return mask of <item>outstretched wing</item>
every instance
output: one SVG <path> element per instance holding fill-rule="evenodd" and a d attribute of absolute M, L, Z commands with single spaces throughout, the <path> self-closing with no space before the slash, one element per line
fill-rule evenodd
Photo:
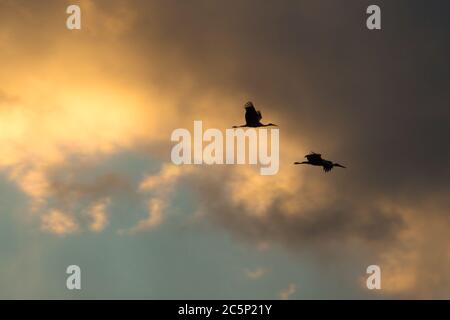
<path fill-rule="evenodd" d="M 331 171 L 333 167 L 333 165 L 331 161 L 323 161 L 323 165 L 322 163 L 323 169 L 326 173 L 327 172 Z"/>
<path fill-rule="evenodd" d="M 260 113 L 257 112 L 252 102 L 247 102 L 245 105 L 246 112 L 245 115 L 245 119 L 247 124 L 251 126 L 259 123 L 260 117 L 261 117 Z"/>

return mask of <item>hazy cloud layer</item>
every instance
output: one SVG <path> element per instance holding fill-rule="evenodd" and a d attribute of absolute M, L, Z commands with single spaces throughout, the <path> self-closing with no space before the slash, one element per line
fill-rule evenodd
<path fill-rule="evenodd" d="M 148 231 L 164 222 L 176 185 L 181 181 L 198 200 L 198 214 L 242 239 L 258 245 L 262 243 L 281 244 L 294 252 L 308 250 L 321 257 L 338 259 L 342 252 L 349 252 L 355 263 L 361 262 L 360 250 L 366 251 L 383 269 L 383 288 L 390 294 L 417 297 L 448 297 L 450 257 L 448 233 L 450 228 L 449 205 L 450 118 L 448 16 L 449 5 L 441 2 L 407 1 L 381 1 L 383 31 L 370 33 L 365 27 L 365 10 L 370 1 L 352 1 L 345 5 L 336 1 L 200 1 L 80 1 L 83 12 L 83 30 L 69 33 L 64 27 L 65 3 L 51 0 L 45 7 L 31 1 L 5 1 L 0 4 L 0 59 L 7 62 L 0 72 L 0 140 L 2 147 L 0 166 L 30 199 L 30 209 L 38 214 L 42 230 L 59 234 L 70 234 L 84 228 L 99 232 L 108 226 L 107 204 L 113 205 L 116 194 L 138 194 L 148 201 L 148 218 L 131 222 L 122 232 Z M 252 99 L 267 120 L 280 124 L 281 144 L 281 166 L 279 175 L 262 178 L 254 168 L 237 166 L 217 167 L 175 168 L 170 165 L 170 131 L 180 127 L 192 128 L 192 120 L 203 120 L 206 127 L 226 128 L 242 122 L 242 104 Z M 146 153 L 161 163 L 161 171 L 143 180 L 141 185 L 131 185 L 124 172 L 99 173 L 87 182 L 80 179 L 81 173 L 102 166 L 102 161 L 123 150 Z M 312 150 L 346 165 L 348 169 L 325 174 L 316 168 L 291 166 Z M 290 285 L 282 295 L 287 298 L 296 290 Z"/>

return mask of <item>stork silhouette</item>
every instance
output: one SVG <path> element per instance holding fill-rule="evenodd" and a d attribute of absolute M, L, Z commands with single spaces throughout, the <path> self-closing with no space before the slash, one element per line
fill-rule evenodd
<path fill-rule="evenodd" d="M 334 162 L 328 160 L 322 159 L 321 154 L 316 154 L 318 153 L 311 152 L 311 153 L 305 156 L 305 157 L 309 161 L 298 162 L 294 162 L 295 165 L 300 164 L 307 164 L 317 166 L 322 166 L 324 171 L 327 172 L 332 171 L 333 167 L 337 167 L 346 168 L 345 166 L 341 165 L 338 163 L 332 163 Z"/>
<path fill-rule="evenodd" d="M 246 110 L 245 115 L 246 124 L 244 125 L 237 126 L 233 126 L 233 128 L 246 127 L 251 127 L 255 128 L 258 127 L 277 126 L 276 124 L 270 123 L 266 124 L 262 124 L 260 121 L 262 118 L 261 112 L 256 110 L 252 102 L 248 101 L 244 106 Z"/>

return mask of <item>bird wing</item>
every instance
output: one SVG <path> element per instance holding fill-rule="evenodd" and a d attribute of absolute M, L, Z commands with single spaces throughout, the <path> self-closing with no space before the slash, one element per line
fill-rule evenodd
<path fill-rule="evenodd" d="M 260 117 L 254 106 L 251 102 L 247 102 L 249 103 L 246 103 L 245 108 L 246 108 L 245 119 L 248 125 L 253 125 L 259 123 Z"/>
<path fill-rule="evenodd" d="M 305 156 L 306 157 L 308 161 L 313 162 L 317 162 L 322 161 L 321 154 L 312 153 Z"/>
<path fill-rule="evenodd" d="M 330 161 L 323 161 L 323 164 L 322 165 L 325 172 L 328 172 L 332 170 L 333 166 L 332 162 Z"/>
<path fill-rule="evenodd" d="M 262 119 L 262 115 L 260 111 L 259 110 L 257 111 L 258 117 L 259 120 L 257 121 L 261 120 Z"/>

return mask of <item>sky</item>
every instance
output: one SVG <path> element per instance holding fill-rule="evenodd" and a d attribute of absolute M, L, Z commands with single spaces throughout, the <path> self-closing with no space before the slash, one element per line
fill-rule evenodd
<path fill-rule="evenodd" d="M 344 299 L 450 299 L 450 168 L 449 59 L 450 5 L 441 1 L 410 0 L 384 1 L 347 0 L 285 1 L 175 1 L 105 0 L 65 1 L 0 0 L 0 298 L 7 299 Z M 255 165 L 174 165 L 171 160 L 171 132 L 179 127 L 193 130 L 193 120 L 202 120 L 204 127 L 223 130 L 243 123 L 244 104 L 251 99 L 266 121 L 280 125 L 280 171 L 274 176 L 262 176 Z M 312 150 L 347 167 L 325 174 L 320 168 L 292 165 Z M 371 31 L 366 28 L 366 8 L 373 3 L 381 7 L 382 30 Z M 66 267 L 73 264 L 81 266 L 82 290 L 66 289 Z M 382 290 L 366 289 L 366 267 L 379 264 L 382 276 Z M 73 3 L 81 7 L 81 30 L 66 29 L 66 8 Z"/>

